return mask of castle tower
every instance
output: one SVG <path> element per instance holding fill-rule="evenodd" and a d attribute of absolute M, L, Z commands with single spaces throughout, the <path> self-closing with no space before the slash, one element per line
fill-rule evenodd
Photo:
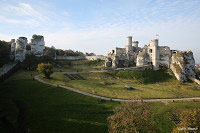
<path fill-rule="evenodd" d="M 40 35 L 35 35 L 35 33 L 32 37 L 31 42 L 31 51 L 34 55 L 38 56 L 42 56 L 44 52 L 45 46 L 45 44 L 44 37 Z"/>
<path fill-rule="evenodd" d="M 134 47 L 138 47 L 139 42 L 137 41 L 133 41 L 132 46 Z"/>
<path fill-rule="evenodd" d="M 158 39 L 154 39 L 156 40 L 151 40 L 150 44 L 149 44 L 151 49 L 152 57 L 152 62 L 153 68 L 154 70 L 158 70 L 159 68 L 159 56 L 158 43 Z"/>
<path fill-rule="evenodd" d="M 15 56 L 15 50 L 16 46 L 15 39 L 11 39 L 11 45 L 10 58 L 12 60 L 14 60 Z"/>
<path fill-rule="evenodd" d="M 20 61 L 21 63 L 24 59 L 25 60 L 26 51 L 26 47 L 27 43 L 28 42 L 26 37 L 19 37 L 16 42 L 15 57 L 15 61 Z"/>
<path fill-rule="evenodd" d="M 127 54 L 132 52 L 133 48 L 132 47 L 132 36 L 128 36 L 127 39 L 126 48 L 126 52 Z"/>

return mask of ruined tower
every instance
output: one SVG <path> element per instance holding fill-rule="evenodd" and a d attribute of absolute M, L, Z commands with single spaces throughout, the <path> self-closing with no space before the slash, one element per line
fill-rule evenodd
<path fill-rule="evenodd" d="M 27 43 L 28 42 L 26 37 L 19 37 L 16 42 L 15 53 L 15 61 L 20 61 L 21 62 L 25 60 L 26 51 L 26 47 Z"/>
<path fill-rule="evenodd" d="M 150 47 L 149 52 L 151 54 L 151 58 L 154 71 L 155 70 L 159 70 L 159 56 L 158 43 L 158 39 L 154 39 L 153 41 L 152 39 L 149 45 L 150 46 L 149 49 Z"/>
<path fill-rule="evenodd" d="M 138 47 L 139 42 L 137 41 L 133 41 L 132 44 L 133 47 Z"/>
<path fill-rule="evenodd" d="M 15 59 L 15 50 L 16 46 L 15 39 L 11 39 L 11 48 L 10 55 L 10 59 L 13 60 Z"/>
<path fill-rule="evenodd" d="M 128 36 L 127 39 L 126 48 L 126 52 L 127 54 L 132 52 L 133 48 L 132 50 L 132 36 Z"/>
<path fill-rule="evenodd" d="M 32 53 L 37 56 L 42 56 L 44 52 L 45 46 L 44 37 L 40 35 L 35 35 L 35 33 L 32 37 L 31 41 L 30 45 L 31 43 L 31 53 Z"/>

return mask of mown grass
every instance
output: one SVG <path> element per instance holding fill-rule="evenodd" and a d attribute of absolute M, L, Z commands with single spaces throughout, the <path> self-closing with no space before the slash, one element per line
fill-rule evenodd
<path fill-rule="evenodd" d="M 37 74 L 36 72 L 20 71 L 14 74 L 11 78 L 4 83 L 0 85 L 0 94 L 1 98 L 0 105 L 0 116 L 4 116 L 17 127 L 20 123 L 17 123 L 17 118 L 19 111 L 15 104 L 8 99 L 13 99 L 17 100 L 25 105 L 25 120 L 27 124 L 27 128 L 33 133 L 61 133 L 70 132 L 86 133 L 100 132 L 104 133 L 107 132 L 107 122 L 106 118 L 113 113 L 113 108 L 120 104 L 117 102 L 105 101 L 103 102 L 98 99 L 86 96 L 76 93 L 67 90 L 62 88 L 45 85 L 34 80 L 32 78 L 30 75 L 32 73 Z M 189 102 L 183 101 L 181 102 L 176 102 L 162 103 L 158 102 L 154 103 L 150 103 L 151 107 L 153 111 L 153 118 L 159 130 L 159 133 L 163 133 L 170 132 L 174 126 L 170 119 L 172 113 L 179 113 L 183 110 L 188 109 L 192 109 L 200 107 L 200 101 L 193 101 Z M 4 133 L 9 132 L 8 126 L 0 120 L 0 132 Z M 108 82 L 108 87 L 110 84 Z M 107 84 L 107 81 L 104 83 Z M 99 73 L 100 75 L 103 73 Z M 114 77 L 110 77 L 111 79 Z"/>
<path fill-rule="evenodd" d="M 150 72 L 144 76 L 140 77 L 138 73 L 142 72 L 133 72 L 129 73 L 125 71 L 122 71 L 129 76 L 125 75 L 125 77 L 120 71 L 120 74 L 124 76 L 123 78 L 113 75 L 109 73 L 100 72 L 88 73 L 79 73 L 80 75 L 86 79 L 87 80 L 71 80 L 67 78 L 64 74 L 69 72 L 56 72 L 52 74 L 51 79 L 46 79 L 44 78 L 42 79 L 52 83 L 63 85 L 75 88 L 85 92 L 103 96 L 115 98 L 133 99 L 144 98 L 142 99 L 155 98 L 172 98 L 195 97 L 199 97 L 200 95 L 200 89 L 198 85 L 193 83 L 179 83 L 176 79 L 169 75 L 164 72 L 166 71 L 153 71 Z M 136 78 L 130 77 L 134 74 L 132 73 L 136 73 L 138 74 Z M 135 89 L 129 90 L 125 87 L 129 86 Z M 150 79 L 155 76 L 155 75 L 159 76 L 155 79 L 156 80 Z M 153 76 L 154 72 L 157 73 Z M 158 75 L 161 74 L 161 76 Z"/>
<path fill-rule="evenodd" d="M 168 74 L 168 71 L 170 70 L 158 70 L 156 71 L 122 71 L 108 72 L 108 74 L 113 75 L 111 76 L 118 77 L 124 79 L 132 79 L 138 81 L 140 83 L 144 84 L 160 82 L 165 82 L 170 80 L 174 80 L 175 78 L 172 76 Z"/>
<path fill-rule="evenodd" d="M 58 60 L 55 62 L 61 66 L 62 67 L 55 67 L 54 70 L 57 71 L 73 72 L 82 72 L 97 71 L 101 70 L 105 67 L 103 67 L 104 61 L 100 60 L 96 60 L 92 61 L 88 60 L 80 60 L 76 61 L 64 60 Z"/>
<path fill-rule="evenodd" d="M 102 102 L 98 99 L 89 97 L 60 88 L 45 85 L 36 81 L 32 80 L 32 78 L 27 78 L 27 76 L 23 77 L 26 79 L 16 79 L 16 77 L 19 77 L 20 73 L 16 73 L 16 75 L 12 77 L 5 83 L 0 85 L 0 94 L 1 98 L 5 101 L 8 99 L 16 99 L 26 105 L 26 114 L 25 112 L 27 122 L 27 126 L 32 133 L 47 133 L 45 132 L 51 133 L 60 132 L 58 133 L 65 132 L 107 132 L 107 122 L 106 118 L 112 113 L 113 106 L 117 106 L 117 103 L 111 102 Z M 12 105 L 14 109 L 8 108 L 13 103 L 7 104 L 1 104 L 0 102 L 1 111 L 8 113 L 3 115 L 12 117 L 12 122 L 17 125 L 16 121 L 17 121 L 15 116 L 19 112 L 14 110 L 16 108 L 15 105 Z M 6 127 L 0 119 L 0 132 L 7 132 Z M 13 112 L 13 116 L 8 114 L 10 114 L 9 112 Z M 28 74 L 30 72 L 22 72 Z M 0 113 L 2 116 L 2 112 Z"/>

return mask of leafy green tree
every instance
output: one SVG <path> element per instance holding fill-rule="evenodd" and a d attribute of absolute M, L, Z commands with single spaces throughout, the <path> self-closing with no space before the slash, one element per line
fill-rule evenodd
<path fill-rule="evenodd" d="M 44 74 L 44 75 L 46 78 L 50 78 L 50 76 L 53 72 L 52 68 L 53 70 L 53 65 L 48 63 L 47 64 L 43 63 L 39 64 L 38 65 L 38 69 L 37 67 L 38 72 Z"/>
<path fill-rule="evenodd" d="M 9 42 L 1 41 L 0 39 L 0 66 L 9 62 L 10 58 L 10 43 Z"/>
<path fill-rule="evenodd" d="M 182 112 L 179 116 L 179 122 L 173 130 L 172 132 L 175 133 L 200 133 L 200 109 L 195 109 L 191 110 L 186 110 Z"/>
<path fill-rule="evenodd" d="M 152 112 L 150 109 L 150 108 L 149 104 L 141 102 L 124 102 L 119 106 L 115 108 L 114 113 L 113 115 L 108 117 L 109 128 L 109 132 L 112 133 L 130 133 L 147 132 L 156 132 L 157 129 L 155 128 L 154 123 L 151 119 Z"/>
<path fill-rule="evenodd" d="M 55 58 L 56 53 L 56 49 L 52 46 L 51 48 L 49 47 L 45 47 L 44 54 L 45 57 L 50 58 Z"/>

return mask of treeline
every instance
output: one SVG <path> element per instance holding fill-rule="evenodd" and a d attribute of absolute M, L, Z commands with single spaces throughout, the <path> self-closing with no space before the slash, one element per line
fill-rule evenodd
<path fill-rule="evenodd" d="M 92 53 L 87 53 L 86 51 L 85 55 L 83 52 L 70 50 L 71 49 L 68 50 L 56 49 L 56 55 L 59 56 L 93 56 L 96 54 Z"/>
<path fill-rule="evenodd" d="M 54 59 L 56 55 L 57 56 L 93 56 L 96 54 L 92 53 L 84 53 L 80 51 L 67 50 L 57 49 L 56 48 L 52 46 L 53 47 L 45 47 L 44 54 L 43 53 L 44 58 L 49 60 L 50 58 Z M 0 39 L 0 67 L 9 62 L 10 60 L 11 43 L 10 42 L 2 41 Z M 26 47 L 26 50 L 31 50 L 31 47 L 29 43 Z M 35 57 L 32 54 L 28 56 L 29 59 L 29 56 L 33 58 L 32 59 L 33 61 Z"/>
<path fill-rule="evenodd" d="M 0 39 L 0 67 L 5 64 L 9 62 L 10 60 L 10 55 L 11 43 L 5 41 L 1 41 Z"/>

